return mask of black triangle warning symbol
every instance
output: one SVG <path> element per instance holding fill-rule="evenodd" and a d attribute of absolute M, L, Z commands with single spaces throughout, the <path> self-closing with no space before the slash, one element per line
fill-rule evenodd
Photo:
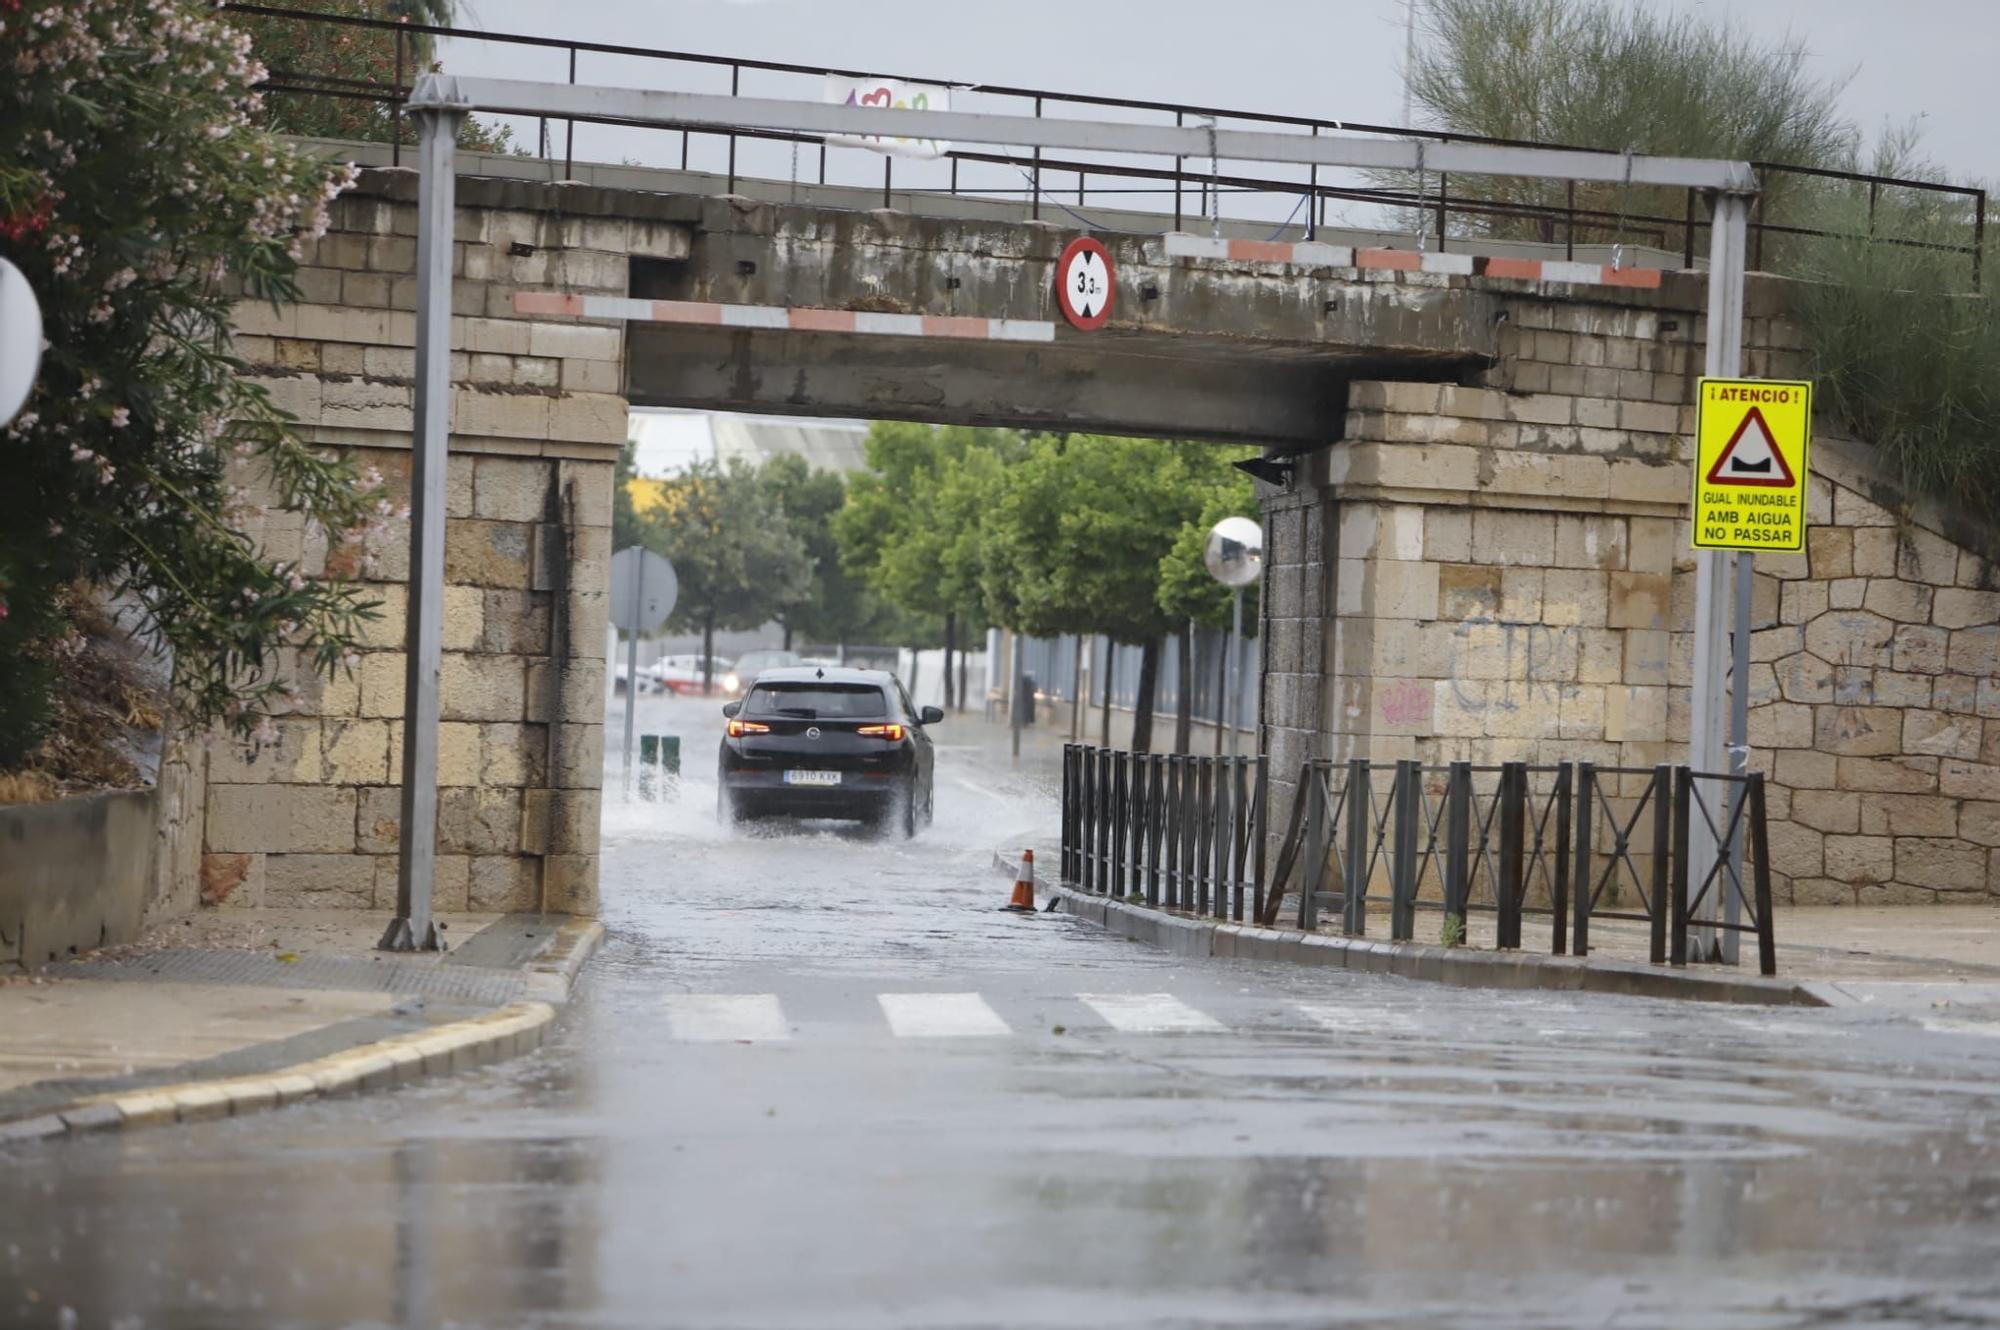
<path fill-rule="evenodd" d="M 1705 483 L 1727 486 L 1794 488 L 1797 481 L 1759 408 L 1752 405 L 1708 472 Z"/>

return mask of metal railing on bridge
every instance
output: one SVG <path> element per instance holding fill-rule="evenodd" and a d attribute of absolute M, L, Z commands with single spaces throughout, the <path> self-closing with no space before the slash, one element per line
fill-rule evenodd
<path fill-rule="evenodd" d="M 882 206 L 891 206 L 894 192 L 1024 199 L 1036 220 L 1047 206 L 1090 224 L 1076 209 L 1151 196 L 1179 230 L 1191 219 L 1220 225 L 1226 199 L 1263 201 L 1267 214 L 1291 208 L 1271 240 L 1291 232 L 1313 240 L 1341 204 L 1374 205 L 1396 220 L 1393 228 L 1440 250 L 1467 240 L 1467 227 L 1562 247 L 1567 258 L 1581 245 L 1646 244 L 1681 256 L 1683 267 L 1693 268 L 1710 224 L 1693 189 L 1669 211 L 1651 212 L 1627 196 L 1579 204 L 1574 181 L 1558 203 L 1453 191 L 1448 173 L 1410 183 L 1322 179 L 1316 166 L 1291 179 L 1223 172 L 1215 160 L 1204 170 L 1180 156 L 1156 166 L 1130 160 L 1090 161 L 1050 157 L 1039 149 L 1017 155 L 951 149 L 941 155 L 949 176 L 942 184 L 907 184 L 918 165 L 905 161 L 905 185 L 896 185 L 896 158 L 882 155 Z M 373 34 L 394 46 L 387 79 L 337 76 L 308 69 L 273 68 L 264 89 L 281 97 L 356 100 L 388 107 L 392 152 L 398 154 L 405 136 L 400 111 L 421 68 L 415 44 L 442 38 L 475 45 L 544 49 L 562 58 L 566 82 L 577 83 L 580 56 L 593 58 L 592 78 L 633 59 L 687 72 L 683 82 L 727 79 L 728 95 L 819 98 L 820 89 L 802 89 L 799 79 L 876 78 L 951 88 L 1008 112 L 1059 115 L 1105 111 L 1123 119 L 1135 114 L 1180 126 L 1224 123 L 1306 134 L 1369 134 L 1436 141 L 1534 147 L 1572 147 L 1343 120 L 1241 111 L 1210 106 L 918 77 L 879 70 L 845 70 L 636 46 L 402 22 L 230 2 L 224 10 L 257 23 L 302 24 Z M 1987 202 L 1983 188 L 1757 161 L 1760 174 L 1787 182 L 1794 194 L 1845 187 L 1861 223 L 1858 233 L 1828 231 L 1769 214 L 1761 195 L 1748 222 L 1751 265 L 1760 270 L 1783 271 L 1779 247 L 1789 240 L 1833 236 L 1966 255 L 1974 290 L 1981 285 Z M 720 139 L 727 152 L 720 166 L 730 193 L 744 177 L 737 155 L 742 143 L 773 142 L 791 145 L 793 182 L 797 183 L 799 147 L 817 149 L 816 183 L 827 185 L 827 141 L 822 137 L 750 129 L 718 133 L 679 128 L 678 170 L 690 170 L 693 139 Z M 1878 212 L 1886 190 L 1939 202 L 1964 225 L 1963 242 L 1878 233 Z M 622 124 L 578 116 L 561 122 L 563 177 L 574 172 L 577 123 Z M 556 154 L 547 119 L 538 126 L 536 155 L 553 160 Z M 987 168 L 987 182 L 961 181 L 961 168 Z M 648 77 L 644 86 L 674 87 L 672 79 Z M 745 88 L 746 75 L 758 76 L 758 88 Z"/>
<path fill-rule="evenodd" d="M 1764 777 L 1693 772 L 1686 767 L 1622 768 L 1583 763 L 1481 765 L 1310 761 L 1301 765 L 1273 868 L 1267 878 L 1266 776 L 1261 760 L 1142 754 L 1072 743 L 1063 750 L 1062 879 L 1081 890 L 1209 917 L 1274 925 L 1291 896 L 1296 926 L 1309 931 L 1336 917 L 1344 935 L 1365 936 L 1372 908 L 1387 915 L 1391 940 L 1414 941 L 1420 911 L 1441 915 L 1440 941 L 1464 945 L 1471 916 L 1492 915 L 1495 947 L 1520 949 L 1529 919 L 1542 920 L 1552 954 L 1588 954 L 1594 921 L 1644 922 L 1649 960 L 1684 966 L 1698 939 L 1707 938 L 1712 960 L 1725 933 L 1753 935 L 1762 974 L 1777 972 Z M 1698 821 L 1723 850 L 1697 879 L 1691 844 Z"/>

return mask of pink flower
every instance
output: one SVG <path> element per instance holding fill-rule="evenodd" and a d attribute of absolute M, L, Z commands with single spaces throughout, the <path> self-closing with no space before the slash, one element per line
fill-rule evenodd
<path fill-rule="evenodd" d="M 119 406 L 112 412 L 111 421 L 113 427 L 122 429 L 128 425 L 130 420 L 130 410 L 124 406 Z"/>

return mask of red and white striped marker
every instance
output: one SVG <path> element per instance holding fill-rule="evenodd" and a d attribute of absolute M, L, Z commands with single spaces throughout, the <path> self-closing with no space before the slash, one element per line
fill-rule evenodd
<path fill-rule="evenodd" d="M 544 292 L 518 292 L 512 303 L 516 314 L 574 317 L 705 326 L 1018 342 L 1053 342 L 1054 322 L 973 317 L 895 314 L 846 310 L 640 299 Z"/>
<path fill-rule="evenodd" d="M 1216 259 L 1229 261 L 1352 268 L 1359 270 L 1393 270 L 1655 290 L 1661 286 L 1663 273 L 1655 269 L 1615 268 L 1607 265 L 1452 253 L 1438 253 L 1379 248 L 1353 248 L 1314 242 L 1273 242 L 1200 236 L 1177 232 L 1164 235 L 1166 257 Z"/>

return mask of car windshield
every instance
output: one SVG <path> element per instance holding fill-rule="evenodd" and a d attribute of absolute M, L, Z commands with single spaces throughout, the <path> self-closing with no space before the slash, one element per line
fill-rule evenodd
<path fill-rule="evenodd" d="M 750 691 L 741 713 L 750 716 L 816 719 L 876 718 L 887 714 L 883 690 L 873 685 L 807 682 L 760 684 Z"/>

